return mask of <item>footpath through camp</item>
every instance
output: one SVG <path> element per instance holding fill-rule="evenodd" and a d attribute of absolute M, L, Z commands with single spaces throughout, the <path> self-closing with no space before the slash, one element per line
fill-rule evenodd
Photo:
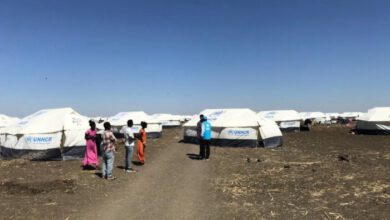
<path fill-rule="evenodd" d="M 114 172 L 118 179 L 111 181 L 103 180 L 93 171 L 82 171 L 79 160 L 69 161 L 50 161 L 6 160 L 0 161 L 0 219 L 171 219 L 390 219 L 390 136 L 349 135 L 349 127 L 336 125 L 330 127 L 318 126 L 307 132 L 283 133 L 284 145 L 278 149 L 252 148 L 212 148 L 211 161 L 200 161 L 195 159 L 193 154 L 198 154 L 198 145 L 181 143 L 183 128 L 165 129 L 160 139 L 150 139 L 146 149 L 146 166 L 137 167 L 138 173 L 124 173 L 123 166 L 124 147 L 119 143 Z"/>

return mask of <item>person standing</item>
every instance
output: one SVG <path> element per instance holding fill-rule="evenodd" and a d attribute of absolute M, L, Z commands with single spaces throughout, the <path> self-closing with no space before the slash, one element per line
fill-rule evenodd
<path fill-rule="evenodd" d="M 112 131 L 111 130 L 111 126 L 109 122 L 105 122 L 104 125 L 103 139 L 103 156 L 102 173 L 102 177 L 106 179 L 111 180 L 115 179 L 115 178 L 112 174 L 113 167 L 114 163 L 116 148 L 115 150 L 115 145 L 116 139 Z"/>
<path fill-rule="evenodd" d="M 137 145 L 138 158 L 141 165 L 144 165 L 145 163 L 145 157 L 144 152 L 146 145 L 146 141 L 147 137 L 145 129 L 147 128 L 147 123 L 145 122 L 141 122 L 141 128 L 139 131 L 139 135 Z"/>
<path fill-rule="evenodd" d="M 199 144 L 199 159 L 203 159 L 202 156 L 203 158 L 202 143 L 201 135 L 202 129 L 202 124 L 204 117 L 204 115 L 202 114 L 198 117 L 200 117 L 200 120 L 198 121 L 196 130 L 197 132 L 197 136 Z"/>
<path fill-rule="evenodd" d="M 206 117 L 203 117 L 203 119 L 201 125 L 201 159 L 204 159 L 209 160 L 210 154 L 210 149 L 212 129 L 211 124 L 208 122 Z"/>
<path fill-rule="evenodd" d="M 130 173 L 132 172 L 136 172 L 132 167 L 131 160 L 133 155 L 135 138 L 134 135 L 132 128 L 133 126 L 133 120 L 128 120 L 127 123 L 127 127 L 126 125 L 123 129 L 125 140 L 125 148 L 126 152 L 125 159 L 125 171 Z"/>
<path fill-rule="evenodd" d="M 96 125 L 94 121 L 89 121 L 90 129 L 86 131 L 85 136 L 86 144 L 85 155 L 83 161 L 83 169 L 86 169 L 91 168 L 95 169 L 97 168 L 99 164 L 98 157 L 97 146 L 96 142 L 97 136 Z"/>

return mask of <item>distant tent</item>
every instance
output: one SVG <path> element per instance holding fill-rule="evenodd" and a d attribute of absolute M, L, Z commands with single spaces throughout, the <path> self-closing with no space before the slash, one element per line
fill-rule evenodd
<path fill-rule="evenodd" d="M 339 118 L 340 114 L 338 113 L 325 113 L 326 119 L 326 121 L 331 121 L 329 122 L 333 124 L 337 123 L 337 119 Z"/>
<path fill-rule="evenodd" d="M 383 134 L 390 135 L 390 107 L 378 107 L 370 109 L 369 108 L 368 112 L 361 116 L 357 118 L 356 132 L 362 134 Z"/>
<path fill-rule="evenodd" d="M 79 114 L 70 108 L 60 108 L 58 109 L 48 109 L 39 111 L 22 119 L 19 123 L 11 125 L 2 129 L 0 141 L 1 153 L 2 158 L 7 159 L 22 157 L 35 160 L 47 160 L 70 159 L 82 157 L 84 153 L 85 145 L 84 134 L 89 127 L 88 118 Z"/>
<path fill-rule="evenodd" d="M 299 113 L 305 122 L 306 119 L 309 119 L 315 122 L 316 123 L 320 124 L 324 124 L 326 121 L 326 115 L 324 113 L 320 112 L 301 112 Z"/>
<path fill-rule="evenodd" d="M 348 119 L 356 120 L 359 117 L 365 114 L 362 112 L 344 112 L 340 114 L 339 117 L 339 118 Z"/>
<path fill-rule="evenodd" d="M 271 111 L 262 111 L 257 114 L 262 117 L 275 121 L 278 125 L 281 131 L 300 131 L 300 126 L 302 119 L 302 118 L 297 111 L 293 110 L 273 110 Z"/>
<path fill-rule="evenodd" d="M 325 113 L 325 116 L 330 118 L 332 119 L 336 119 L 341 115 L 339 113 Z"/>
<path fill-rule="evenodd" d="M 11 117 L 3 114 L 0 114 L 0 128 L 6 127 L 11 125 L 20 121 L 20 119 L 15 117 Z"/>
<path fill-rule="evenodd" d="M 181 123 L 183 119 L 181 116 L 174 115 L 168 114 L 155 114 L 151 116 L 153 117 L 152 118 L 158 121 L 162 124 L 163 127 L 176 127 L 181 126 Z"/>
<path fill-rule="evenodd" d="M 282 145 L 283 141 L 281 132 L 276 123 L 268 119 L 263 118 L 257 115 L 256 113 L 249 109 L 208 109 L 199 113 L 206 116 L 212 125 L 212 144 L 220 146 L 241 146 L 256 147 L 262 145 L 265 147 L 277 147 Z M 197 143 L 198 141 L 196 128 L 199 118 L 193 118 L 184 125 L 184 141 L 186 142 Z"/>
<path fill-rule="evenodd" d="M 161 137 L 162 131 L 162 127 L 161 122 L 158 121 L 154 119 L 153 118 L 142 111 L 137 111 L 133 112 L 123 112 L 119 113 L 112 117 L 108 118 L 108 120 L 111 124 L 114 132 L 116 136 L 121 137 L 123 137 L 123 133 L 122 130 L 123 126 L 127 125 L 127 121 L 132 119 L 134 124 L 133 128 L 133 132 L 137 134 L 138 134 L 141 127 L 141 122 L 144 121 L 148 123 L 148 125 L 146 131 L 149 138 L 157 138 Z"/>

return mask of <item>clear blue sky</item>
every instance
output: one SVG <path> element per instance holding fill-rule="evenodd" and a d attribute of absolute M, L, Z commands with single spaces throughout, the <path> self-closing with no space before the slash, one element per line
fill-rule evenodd
<path fill-rule="evenodd" d="M 390 106 L 390 1 L 366 0 L 279 1 L 275 0 L 242 1 L 232 0 L 176 1 L 162 0 L 112 1 L 82 0 L 51 1 L 33 0 L 26 1 L 10 0 L 0 0 L 0 113 L 18 116 L 23 116 L 43 108 L 62 107 L 69 106 L 86 115 L 111 115 L 120 111 L 143 110 L 147 112 L 196 113 L 205 108 L 248 107 L 254 110 L 281 109 L 295 109 L 299 111 L 365 111 L 372 106 Z"/>

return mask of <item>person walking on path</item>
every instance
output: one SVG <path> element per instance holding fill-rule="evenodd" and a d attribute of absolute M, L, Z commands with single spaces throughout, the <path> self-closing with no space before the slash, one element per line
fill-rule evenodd
<path fill-rule="evenodd" d="M 144 152 L 146 145 L 146 141 L 147 137 L 145 129 L 147 128 L 147 123 L 145 122 L 141 122 L 141 128 L 139 131 L 139 135 L 137 145 L 138 158 L 141 165 L 144 165 L 145 161 L 145 157 Z"/>
<path fill-rule="evenodd" d="M 132 128 L 133 126 L 133 120 L 128 120 L 127 122 L 127 126 L 124 127 L 123 130 L 124 135 L 125 139 L 125 148 L 126 152 L 125 157 L 125 171 L 130 173 L 131 172 L 136 172 L 132 167 L 132 162 L 131 160 L 133 155 L 135 138 L 134 135 Z"/>
<path fill-rule="evenodd" d="M 198 117 L 200 117 L 200 120 L 198 121 L 196 130 L 197 132 L 197 136 L 199 143 L 199 158 L 202 159 L 203 159 L 202 156 L 203 158 L 202 149 L 202 141 L 201 136 L 202 128 L 202 124 L 204 117 L 204 115 L 202 114 Z"/>
<path fill-rule="evenodd" d="M 212 133 L 211 128 L 212 130 L 211 124 L 208 122 L 206 117 L 203 117 L 201 125 L 201 157 L 199 158 L 209 160 L 210 154 L 211 135 Z"/>
<path fill-rule="evenodd" d="M 112 174 L 113 167 L 114 163 L 116 148 L 115 150 L 115 145 L 116 139 L 112 131 L 111 130 L 111 126 L 109 122 L 104 122 L 104 127 L 105 131 L 103 133 L 103 156 L 102 173 L 102 177 L 106 179 L 111 180 L 115 179 L 115 178 Z"/>
<path fill-rule="evenodd" d="M 94 121 L 89 121 L 90 129 L 86 131 L 85 135 L 86 145 L 85 153 L 83 161 L 83 169 L 87 169 L 90 168 L 96 169 L 97 168 L 99 164 L 97 148 L 96 140 L 97 136 L 96 125 Z"/>

